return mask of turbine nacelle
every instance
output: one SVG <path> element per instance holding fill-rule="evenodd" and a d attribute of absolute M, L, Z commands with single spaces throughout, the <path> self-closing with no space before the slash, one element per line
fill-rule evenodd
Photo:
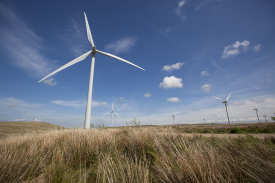
<path fill-rule="evenodd" d="M 92 49 L 92 55 L 94 56 L 95 55 L 97 51 L 95 46 L 93 46 Z"/>

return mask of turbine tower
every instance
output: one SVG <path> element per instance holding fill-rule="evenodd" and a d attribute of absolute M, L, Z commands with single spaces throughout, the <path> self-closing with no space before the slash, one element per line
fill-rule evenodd
<path fill-rule="evenodd" d="M 225 104 L 225 106 L 228 120 L 229 125 L 230 123 L 229 117 L 228 113 L 227 106 L 229 107 L 228 103 L 227 103 L 231 94 L 232 93 L 230 93 L 226 100 L 224 100 L 214 96 L 216 98 L 224 102 L 221 102 Z"/>
<path fill-rule="evenodd" d="M 111 54 L 101 51 L 97 50 L 94 44 L 89 26 L 87 18 L 85 12 L 84 13 L 85 19 L 87 32 L 87 36 L 90 43 L 93 49 L 75 59 L 56 70 L 39 81 L 38 83 L 48 78 L 58 72 L 66 68 L 83 60 L 89 55 L 92 54 L 91 66 L 89 84 L 87 101 L 85 118 L 84 127 L 86 129 L 90 128 L 91 112 L 92 97 L 93 83 L 94 72 L 95 58 L 96 53 L 98 53 L 114 58 L 132 65 L 141 69 L 145 71 L 144 69 L 126 60 Z"/>
<path fill-rule="evenodd" d="M 258 110 L 259 112 L 258 108 L 254 108 L 254 111 L 255 109 L 257 116 L 259 124 L 260 122 L 258 114 Z"/>
<path fill-rule="evenodd" d="M 109 112 L 103 115 L 106 115 L 110 113 L 111 113 L 111 127 L 113 127 L 113 113 L 115 113 L 117 115 L 120 117 L 116 112 L 114 112 L 113 107 L 114 102 L 113 100 L 112 107 L 112 111 Z"/>
<path fill-rule="evenodd" d="M 175 126 L 175 115 L 176 114 L 172 115 L 174 123 Z"/>
<path fill-rule="evenodd" d="M 204 117 L 204 123 L 206 126 L 205 118 L 207 117 Z"/>

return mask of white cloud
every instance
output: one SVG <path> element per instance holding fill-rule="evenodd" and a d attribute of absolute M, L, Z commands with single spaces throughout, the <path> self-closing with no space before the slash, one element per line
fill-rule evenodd
<path fill-rule="evenodd" d="M 9 98 L 4 98 L 0 99 L 0 106 L 4 106 L 2 107 L 6 106 L 14 108 L 16 107 L 17 108 L 21 107 L 32 108 L 38 108 L 42 106 L 41 104 L 29 103 L 27 103 L 21 100 L 19 100 L 13 97 L 7 97 Z"/>
<path fill-rule="evenodd" d="M 210 74 L 206 71 L 202 71 L 200 74 L 202 75 L 200 76 L 205 76 Z"/>
<path fill-rule="evenodd" d="M 39 78 L 49 73 L 53 68 L 52 61 L 49 60 L 43 55 L 44 51 L 42 39 L 35 34 L 31 29 L 27 27 L 25 23 L 21 21 L 17 15 L 9 9 L 2 4 L 0 4 L 0 13 L 7 21 L 4 23 L 0 24 L 0 37 L 1 41 L 0 44 L 2 48 L 6 50 L 6 55 L 12 59 L 11 63 L 18 67 L 28 74 L 34 77 Z"/>
<path fill-rule="evenodd" d="M 183 84 L 182 82 L 181 84 L 182 80 L 181 78 L 177 78 L 174 76 L 170 76 L 172 77 L 166 77 L 164 78 L 162 83 L 159 84 L 159 87 L 162 87 L 166 89 L 173 88 L 183 88 Z"/>
<path fill-rule="evenodd" d="M 102 102 L 104 103 L 100 103 L 100 105 L 106 105 L 108 103 L 106 102 Z"/>
<path fill-rule="evenodd" d="M 153 94 L 147 93 L 142 96 L 147 97 L 148 97 L 148 98 L 152 96 L 152 95 Z"/>
<path fill-rule="evenodd" d="M 125 53 L 129 52 L 132 47 L 136 45 L 135 44 L 138 39 L 137 37 L 124 37 L 117 41 L 111 43 L 105 46 L 105 49 L 108 51 L 115 53 L 115 54 L 120 53 Z"/>
<path fill-rule="evenodd" d="M 244 105 L 246 103 L 244 102 L 239 102 L 235 101 L 237 102 L 232 102 L 232 106 L 234 107 Z"/>
<path fill-rule="evenodd" d="M 16 119 L 13 121 L 27 121 L 24 119 Z"/>
<path fill-rule="evenodd" d="M 230 46 L 225 47 L 223 52 L 221 58 L 225 59 L 235 55 L 238 54 L 239 54 L 239 47 L 242 46 L 243 46 L 244 51 L 246 51 L 250 43 L 249 41 L 244 40 L 244 41 L 240 43 L 241 42 L 237 41 L 232 45 L 228 45 Z"/>
<path fill-rule="evenodd" d="M 168 98 L 167 101 L 174 102 L 179 102 L 181 100 L 179 98 L 175 97 L 171 98 Z"/>
<path fill-rule="evenodd" d="M 87 106 L 86 105 L 86 101 L 68 101 L 58 100 L 54 100 L 56 101 L 52 101 L 50 102 L 58 105 L 65 106 L 66 106 L 79 108 Z M 104 104 L 104 103 L 93 101 L 92 102 L 92 107 L 99 106 L 103 104 Z"/>
<path fill-rule="evenodd" d="M 48 79 L 43 81 L 44 83 L 49 85 L 52 86 L 57 85 L 57 82 L 53 80 L 55 79 L 53 78 Z"/>
<path fill-rule="evenodd" d="M 169 71 L 175 70 L 176 69 L 180 69 L 182 65 L 186 64 L 183 62 L 179 62 L 170 66 L 168 65 L 163 66 L 162 70 Z"/>
<path fill-rule="evenodd" d="M 259 44 L 257 44 L 257 45 L 253 47 L 253 50 L 256 52 L 260 50 L 261 49 L 261 45 Z"/>
<path fill-rule="evenodd" d="M 204 85 L 200 88 L 204 91 L 203 92 L 207 93 L 211 90 L 212 86 L 213 85 L 206 84 Z"/>
<path fill-rule="evenodd" d="M 256 103 L 264 103 L 265 101 L 265 99 L 255 98 L 251 98 L 250 101 Z"/>
<path fill-rule="evenodd" d="M 178 3 L 178 8 L 174 10 L 176 14 L 180 17 L 182 21 L 186 20 L 186 15 L 184 14 L 182 14 L 181 9 L 184 4 L 185 4 L 185 0 L 181 1 Z"/>
<path fill-rule="evenodd" d="M 63 30 L 62 28 L 62 32 L 58 33 L 58 38 L 62 40 L 63 41 L 65 45 L 70 51 L 69 53 L 77 57 L 87 52 L 87 48 L 91 47 L 90 43 L 88 42 L 87 37 L 86 28 L 84 22 L 76 20 L 72 18 L 69 18 L 68 21 L 69 21 L 68 26 Z M 82 16 L 81 19 L 82 21 Z"/>

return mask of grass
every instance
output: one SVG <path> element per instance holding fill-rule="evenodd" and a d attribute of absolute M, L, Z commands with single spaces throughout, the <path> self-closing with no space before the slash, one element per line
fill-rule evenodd
<path fill-rule="evenodd" d="M 36 132 L 45 130 L 54 129 L 60 129 L 65 128 L 60 126 L 59 126 L 48 123 L 42 122 L 0 122 L 0 139 L 2 139 L 12 135 L 15 135 L 27 133 L 32 131 L 36 131 Z"/>
<path fill-rule="evenodd" d="M 232 133 L 239 134 L 258 134 L 271 133 L 275 133 L 275 124 L 274 122 L 270 122 L 268 123 L 255 123 L 235 124 L 227 124 L 201 125 L 177 125 L 173 127 L 178 130 L 177 131 L 177 132 L 186 133 L 201 133 L 220 134 L 234 134 Z"/>
<path fill-rule="evenodd" d="M 220 138 L 214 137 L 208 138 L 197 135 L 189 137 L 176 133 L 177 129 L 170 127 L 123 127 L 125 128 L 95 129 L 86 130 L 80 129 L 49 130 L 38 133 L 33 132 L 18 136 L 13 136 L 0 141 L 0 182 L 96 182 L 100 183 L 111 182 L 135 182 L 139 183 L 148 182 L 275 182 L 275 139 L 271 138 L 259 139 L 249 135 L 237 138 Z"/>

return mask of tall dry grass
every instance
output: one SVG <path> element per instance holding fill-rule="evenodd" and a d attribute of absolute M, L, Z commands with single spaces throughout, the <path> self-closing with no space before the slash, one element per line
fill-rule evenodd
<path fill-rule="evenodd" d="M 95 129 L 85 130 L 81 129 L 75 130 L 71 129 L 57 130 L 53 130 L 37 134 L 31 133 L 25 135 L 14 137 L 0 141 L 0 182 L 116 182 L 136 182 L 140 183 L 147 182 L 275 182 L 275 140 L 270 138 L 261 140 L 250 136 L 235 139 L 229 138 L 222 139 L 213 137 L 207 138 L 200 136 L 187 137 L 175 132 L 173 128 L 133 128 L 129 127 L 122 129 L 105 129 L 101 130 Z"/>

